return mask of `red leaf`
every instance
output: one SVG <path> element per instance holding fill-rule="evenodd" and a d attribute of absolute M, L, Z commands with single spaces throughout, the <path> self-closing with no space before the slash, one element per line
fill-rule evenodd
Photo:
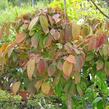
<path fill-rule="evenodd" d="M 43 59 L 41 59 L 37 65 L 37 69 L 40 74 L 42 74 L 46 72 L 47 68 L 47 62 Z"/>
<path fill-rule="evenodd" d="M 96 41 L 96 36 L 91 36 L 88 40 L 88 49 L 89 51 L 95 49 L 96 47 L 96 43 L 97 39 Z"/>
<path fill-rule="evenodd" d="M 102 47 L 102 46 L 106 41 L 106 35 L 104 34 L 100 34 L 97 38 L 96 48 L 98 48 Z"/>

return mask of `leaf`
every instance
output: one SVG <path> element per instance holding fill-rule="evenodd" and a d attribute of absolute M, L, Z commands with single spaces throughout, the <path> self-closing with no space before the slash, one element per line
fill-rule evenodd
<path fill-rule="evenodd" d="M 20 87 L 20 83 L 21 85 L 20 81 L 13 83 L 12 87 L 12 91 L 14 95 L 16 95 Z"/>
<path fill-rule="evenodd" d="M 41 88 L 42 82 L 41 80 L 40 80 L 36 82 L 35 87 L 37 90 L 37 91 Z"/>
<path fill-rule="evenodd" d="M 61 71 L 63 70 L 63 66 L 61 61 L 60 60 L 57 64 L 57 68 Z"/>
<path fill-rule="evenodd" d="M 91 36 L 88 40 L 88 50 L 90 51 L 96 48 L 96 44 L 97 40 L 96 41 L 96 36 L 94 35 L 95 36 Z"/>
<path fill-rule="evenodd" d="M 107 76 L 109 76 L 109 62 L 107 62 L 109 61 L 105 62 L 104 71 L 105 71 Z"/>
<path fill-rule="evenodd" d="M 53 37 L 54 40 L 59 40 L 60 36 L 60 32 L 59 34 L 58 30 L 52 29 L 51 28 L 50 32 Z"/>
<path fill-rule="evenodd" d="M 102 100 L 102 97 L 99 97 L 95 98 L 95 100 L 91 103 L 95 104 Z"/>
<path fill-rule="evenodd" d="M 69 78 L 71 75 L 73 67 L 73 64 L 67 61 L 65 61 L 63 65 L 63 71 L 65 78 Z"/>
<path fill-rule="evenodd" d="M 67 42 L 72 40 L 73 39 L 72 34 L 72 25 L 68 24 L 65 24 L 64 35 L 64 41 Z"/>
<path fill-rule="evenodd" d="M 35 58 L 31 59 L 27 62 L 27 74 L 29 79 L 32 80 L 32 78 L 35 68 Z"/>
<path fill-rule="evenodd" d="M 74 71 L 76 72 L 80 72 L 82 67 L 83 67 L 84 63 L 84 61 L 85 61 L 83 56 L 82 55 L 78 55 L 77 57 L 76 55 L 76 64 L 74 64 Z"/>
<path fill-rule="evenodd" d="M 21 96 L 24 101 L 28 100 L 28 99 L 30 95 L 27 91 L 20 91 L 19 94 Z"/>
<path fill-rule="evenodd" d="M 48 95 L 50 91 L 51 87 L 49 83 L 44 82 L 41 87 L 41 91 L 46 95 Z"/>
<path fill-rule="evenodd" d="M 47 62 L 43 59 L 41 59 L 37 65 L 37 69 L 40 74 L 42 74 L 46 72 L 47 68 Z"/>
<path fill-rule="evenodd" d="M 54 14 L 56 15 L 52 15 L 54 16 L 52 17 L 56 23 L 60 22 L 61 21 L 60 14 Z"/>
<path fill-rule="evenodd" d="M 49 65 L 48 70 L 48 75 L 50 76 L 54 76 L 52 75 L 56 72 L 56 68 L 55 63 L 53 63 Z"/>
<path fill-rule="evenodd" d="M 97 38 L 96 48 L 99 48 L 103 46 L 103 45 L 106 41 L 106 35 L 104 34 L 100 34 Z"/>
<path fill-rule="evenodd" d="M 80 34 L 80 31 L 81 27 L 75 23 L 73 21 L 72 26 L 72 35 L 74 40 L 77 40 Z"/>
<path fill-rule="evenodd" d="M 3 35 L 3 33 L 1 29 L 0 31 L 0 41 L 2 39 Z"/>
<path fill-rule="evenodd" d="M 37 48 L 38 46 L 38 41 L 35 36 L 31 38 L 31 47 Z"/>
<path fill-rule="evenodd" d="M 39 19 L 39 16 L 35 16 L 37 17 L 34 17 L 31 21 L 29 25 L 28 30 L 32 30 L 32 29 L 37 23 Z"/>
<path fill-rule="evenodd" d="M 25 40 L 26 36 L 26 34 L 22 32 L 23 33 L 18 33 L 16 37 L 16 43 L 19 44 Z"/>
<path fill-rule="evenodd" d="M 80 83 L 81 77 L 81 76 L 80 72 L 75 72 L 77 73 L 74 73 L 75 84 L 76 84 Z"/>
<path fill-rule="evenodd" d="M 51 25 L 52 27 L 54 22 L 51 16 L 49 14 L 48 17 L 49 21 Z"/>
<path fill-rule="evenodd" d="M 65 60 L 73 64 L 76 64 L 76 61 L 75 56 L 71 55 L 69 55 Z"/>
<path fill-rule="evenodd" d="M 104 66 L 104 65 L 103 61 L 99 60 L 96 62 L 96 66 L 97 70 L 102 70 Z"/>
<path fill-rule="evenodd" d="M 46 35 L 49 31 L 48 25 L 49 26 L 47 17 L 44 15 L 40 15 L 40 23 L 43 30 Z"/>

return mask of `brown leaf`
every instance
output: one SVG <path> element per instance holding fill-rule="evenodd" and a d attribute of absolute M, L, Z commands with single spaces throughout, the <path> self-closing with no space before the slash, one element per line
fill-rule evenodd
<path fill-rule="evenodd" d="M 64 35 L 64 41 L 67 42 L 72 40 L 73 39 L 72 36 L 72 25 L 68 24 L 65 24 Z"/>
<path fill-rule="evenodd" d="M 43 30 L 46 35 L 49 31 L 48 25 L 49 27 L 47 16 L 43 15 L 40 15 L 40 23 Z"/>
<path fill-rule="evenodd" d="M 54 14 L 52 18 L 55 20 L 56 24 L 57 23 L 61 21 L 60 14 L 55 14 L 55 16 Z"/>
<path fill-rule="evenodd" d="M 103 61 L 99 60 L 96 62 L 96 66 L 97 70 L 102 70 L 104 66 L 104 65 Z"/>
<path fill-rule="evenodd" d="M 74 64 L 74 71 L 76 72 L 80 72 L 82 67 L 83 67 L 84 63 L 84 61 L 85 61 L 83 56 L 82 55 L 78 55 L 77 57 L 76 55 L 76 64 Z"/>
<path fill-rule="evenodd" d="M 73 64 L 67 61 L 65 61 L 63 65 L 63 71 L 65 78 L 69 78 L 71 75 L 73 67 Z"/>
<path fill-rule="evenodd" d="M 37 65 L 37 69 L 40 74 L 42 74 L 46 72 L 47 68 L 47 62 L 43 59 L 41 59 Z"/>
<path fill-rule="evenodd" d="M 11 90 L 12 88 L 12 92 L 15 96 L 16 95 L 20 87 L 20 83 L 21 85 L 20 81 L 13 83 L 12 87 Z"/>
<path fill-rule="evenodd" d="M 38 46 L 38 41 L 35 36 L 31 38 L 31 47 L 37 48 Z"/>
<path fill-rule="evenodd" d="M 39 16 L 35 16 L 37 17 L 34 17 L 31 21 L 29 25 L 28 30 L 32 30 L 32 29 L 37 23 L 39 19 Z"/>
<path fill-rule="evenodd" d="M 53 29 L 51 29 L 50 32 L 54 39 L 55 40 L 59 40 L 60 36 L 60 34 L 57 30 Z"/>
<path fill-rule="evenodd" d="M 53 63 L 49 65 L 48 70 L 48 74 L 49 76 L 53 76 L 53 75 L 56 71 L 56 67 L 54 63 Z"/>
<path fill-rule="evenodd" d="M 23 33 L 18 33 L 16 37 L 16 43 L 19 44 L 25 40 L 26 36 L 26 34 L 22 32 Z"/>
<path fill-rule="evenodd" d="M 71 55 L 69 55 L 65 60 L 73 64 L 76 64 L 76 61 L 75 56 Z"/>
<path fill-rule="evenodd" d="M 41 87 L 41 91 L 46 95 L 48 95 L 50 91 L 51 87 L 49 83 L 44 82 Z"/>
<path fill-rule="evenodd" d="M 49 21 L 51 25 L 52 27 L 54 22 L 51 16 L 49 14 L 48 17 Z"/>
<path fill-rule="evenodd" d="M 32 78 L 35 68 L 35 58 L 31 59 L 27 62 L 27 74 L 29 79 L 32 80 Z"/>
<path fill-rule="evenodd" d="M 37 90 L 38 92 L 40 88 L 41 88 L 42 82 L 42 81 L 40 80 L 36 82 L 35 87 Z"/>

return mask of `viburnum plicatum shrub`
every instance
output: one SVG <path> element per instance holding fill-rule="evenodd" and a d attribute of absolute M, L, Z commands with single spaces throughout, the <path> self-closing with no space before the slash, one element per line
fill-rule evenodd
<path fill-rule="evenodd" d="M 33 15 L 29 14 L 22 16 L 13 24 L 11 25 L 15 30 L 16 36 L 15 40 L 8 43 L 3 43 L 0 49 L 0 84 L 1 88 L 7 90 L 11 92 L 15 95 L 18 94 L 22 96 L 23 100 L 26 100 L 38 93 L 42 93 L 47 96 L 58 96 L 62 101 L 65 106 L 63 107 L 66 109 L 66 104 L 69 109 L 73 108 L 77 109 L 86 108 L 90 105 L 94 107 L 98 107 L 98 109 L 104 108 L 108 105 L 108 101 L 109 91 L 107 81 L 108 83 L 109 69 L 109 43 L 108 45 L 109 23 L 107 22 L 103 22 L 97 19 L 87 19 L 87 22 L 81 25 L 79 25 L 72 21 L 66 19 L 62 11 L 58 9 L 53 9 L 49 9 L 41 10 L 37 12 Z M 7 31 L 2 28 L 0 33 L 1 41 L 3 38 L 3 34 Z"/>

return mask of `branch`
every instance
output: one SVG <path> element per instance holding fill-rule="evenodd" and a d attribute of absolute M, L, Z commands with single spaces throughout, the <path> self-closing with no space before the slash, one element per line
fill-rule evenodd
<path fill-rule="evenodd" d="M 98 8 L 99 12 L 107 18 L 109 19 L 109 16 L 104 13 L 96 4 L 93 0 L 90 0 L 96 8 L 97 10 Z"/>

